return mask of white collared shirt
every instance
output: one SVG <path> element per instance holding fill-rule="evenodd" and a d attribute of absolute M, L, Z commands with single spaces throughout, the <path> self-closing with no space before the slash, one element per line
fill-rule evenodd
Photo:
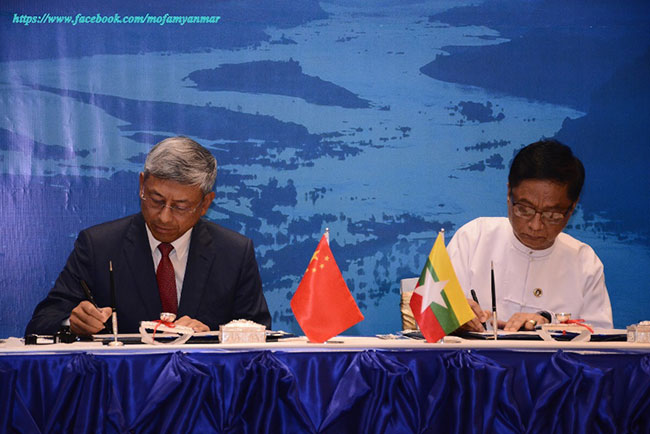
<path fill-rule="evenodd" d="M 533 313 L 543 310 L 553 313 L 567 312 L 572 314 L 572 319 L 582 319 L 598 328 L 612 328 L 612 314 L 610 301 L 605 284 L 603 265 L 591 247 L 565 233 L 560 233 L 551 247 L 543 250 L 531 250 L 517 239 L 507 218 L 484 217 L 473 220 L 460 228 L 447 246 L 450 257 L 461 286 L 468 297 L 471 289 L 475 289 L 482 308 L 489 311 L 491 307 L 491 285 L 490 262 L 494 261 L 494 268 L 498 318 L 507 321 L 514 313 L 521 312 Z"/>
<path fill-rule="evenodd" d="M 169 256 L 174 269 L 177 294 L 177 302 L 180 304 L 182 290 L 187 263 L 191 236 L 193 228 L 190 228 L 186 233 L 171 243 L 174 248 L 170 253 Z M 145 224 L 154 264 L 154 272 L 156 271 L 162 257 L 162 254 L 157 246 L 162 243 L 154 237 L 145 222 Z"/>

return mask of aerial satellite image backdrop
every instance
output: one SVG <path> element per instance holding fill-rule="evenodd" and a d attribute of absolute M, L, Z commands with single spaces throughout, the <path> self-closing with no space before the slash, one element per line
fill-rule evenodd
<path fill-rule="evenodd" d="M 551 136 L 571 146 L 587 167 L 586 187 L 566 232 L 591 245 L 604 263 L 616 328 L 648 318 L 650 269 L 650 184 L 647 170 L 650 146 L 650 3 L 644 1 L 502 0 L 484 1 L 289 1 L 105 2 L 57 1 L 47 2 L 3 2 L 0 26 L 0 182 L 2 204 L 0 234 L 0 337 L 21 335 L 35 305 L 45 296 L 62 268 L 80 229 L 139 211 L 137 179 L 150 146 L 167 137 L 184 134 L 207 147 L 218 160 L 216 198 L 205 218 L 252 237 L 275 329 L 302 334 L 288 304 L 323 232 L 329 227 L 333 254 L 365 319 L 347 333 L 367 335 L 400 331 L 399 280 L 419 275 L 439 229 L 445 229 L 447 243 L 459 226 L 478 216 L 506 216 L 506 183 L 510 160 L 523 145 Z M 15 15 L 45 13 L 64 15 L 219 15 L 218 24 L 117 25 L 15 24 Z"/>

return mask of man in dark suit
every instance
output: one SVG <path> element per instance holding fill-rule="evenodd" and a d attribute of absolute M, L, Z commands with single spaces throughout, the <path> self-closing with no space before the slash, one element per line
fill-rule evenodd
<path fill-rule="evenodd" d="M 79 234 L 73 251 L 50 293 L 36 308 L 25 334 L 54 334 L 69 320 L 71 331 L 79 336 L 101 332 L 111 313 L 111 298 L 109 261 L 113 268 L 116 307 L 120 333 L 137 333 L 140 321 L 158 319 L 161 312 L 177 313 L 176 324 L 191 327 L 196 331 L 213 330 L 234 319 L 249 319 L 271 328 L 271 319 L 263 293 L 252 241 L 244 236 L 202 219 L 215 196 L 213 189 L 216 178 L 216 161 L 210 152 L 194 141 L 184 137 L 171 137 L 157 144 L 149 153 L 139 180 L 140 187 L 141 213 L 86 229 Z M 82 281 L 90 287 L 98 308 L 89 301 L 81 286 Z"/>

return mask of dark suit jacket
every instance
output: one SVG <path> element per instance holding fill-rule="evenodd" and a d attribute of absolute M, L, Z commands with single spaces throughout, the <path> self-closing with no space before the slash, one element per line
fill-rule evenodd
<path fill-rule="evenodd" d="M 86 298 L 79 281 L 86 280 L 99 307 L 111 306 L 109 260 L 113 262 L 119 333 L 136 333 L 142 320 L 159 320 L 161 305 L 150 247 L 142 214 L 138 214 L 88 228 L 80 232 L 73 251 L 50 293 L 36 308 L 26 330 L 26 334 L 54 334 L 76 306 Z M 201 219 L 194 227 L 189 248 L 188 259 L 177 317 L 187 315 L 204 323 L 212 330 L 234 319 L 249 319 L 271 328 L 271 319 L 263 292 L 252 241 L 244 236 L 213 223 Z"/>

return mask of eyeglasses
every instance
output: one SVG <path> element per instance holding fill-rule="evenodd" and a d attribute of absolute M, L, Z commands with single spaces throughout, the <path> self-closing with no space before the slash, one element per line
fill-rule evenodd
<path fill-rule="evenodd" d="M 518 217 L 528 220 L 532 219 L 535 215 L 539 213 L 542 221 L 546 224 L 553 225 L 561 224 L 571 210 L 573 205 L 568 208 L 565 212 L 551 211 L 541 211 L 527 205 L 515 202 L 511 195 L 511 200 L 513 208 L 513 213 Z"/>
<path fill-rule="evenodd" d="M 181 206 L 167 205 L 165 200 L 157 199 L 145 196 L 144 191 L 145 190 L 141 190 L 140 195 L 144 205 L 151 210 L 157 212 L 162 212 L 164 208 L 169 208 L 172 213 L 173 214 L 180 217 L 188 215 L 193 213 L 200 208 L 201 205 L 206 195 L 203 195 L 199 203 L 196 207 L 187 207 Z"/>

